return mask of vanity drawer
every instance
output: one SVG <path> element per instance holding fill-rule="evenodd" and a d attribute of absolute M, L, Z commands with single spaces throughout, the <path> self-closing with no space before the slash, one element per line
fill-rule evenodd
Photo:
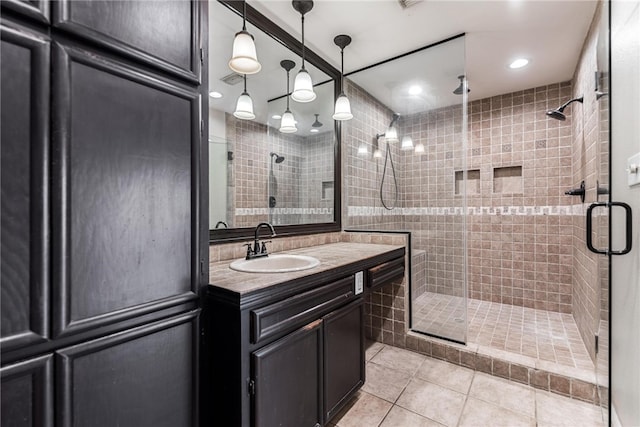
<path fill-rule="evenodd" d="M 251 320 L 251 342 L 255 344 L 269 338 L 292 330 L 318 318 L 332 310 L 344 304 L 354 297 L 354 274 L 348 277 L 266 306 L 256 310 L 252 310 L 250 314 Z"/>
<path fill-rule="evenodd" d="M 367 286 L 372 289 L 375 289 L 385 285 L 392 281 L 403 277 L 405 270 L 405 261 L 404 257 L 399 257 L 367 270 Z"/>

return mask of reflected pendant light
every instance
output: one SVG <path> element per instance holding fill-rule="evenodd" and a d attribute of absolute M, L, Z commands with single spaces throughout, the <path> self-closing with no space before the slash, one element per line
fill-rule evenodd
<path fill-rule="evenodd" d="M 304 15 L 313 8 L 313 0 L 292 0 L 293 8 L 301 14 L 302 30 L 302 65 L 300 70 L 296 76 L 294 83 L 294 88 L 291 97 L 295 101 L 303 103 L 310 102 L 316 99 L 316 95 L 313 89 L 313 83 L 311 77 L 305 68 L 305 55 L 304 32 Z"/>
<path fill-rule="evenodd" d="M 246 85 L 246 75 L 244 75 L 244 89 L 243 93 L 239 96 L 236 104 L 236 108 L 233 114 L 236 118 L 246 120 L 251 120 L 255 119 L 255 115 L 253 111 L 253 103 L 251 98 L 247 92 Z"/>
<path fill-rule="evenodd" d="M 336 100 L 333 119 L 341 121 L 353 119 L 349 100 L 344 92 L 344 53 L 343 55 L 344 48 L 350 44 L 352 40 L 350 36 L 346 35 L 339 35 L 334 38 L 334 43 L 341 48 L 341 92 Z"/>
<path fill-rule="evenodd" d="M 421 154 L 425 152 L 425 148 L 423 143 L 421 142 L 419 142 L 415 147 L 415 148 L 414 152 L 417 154 Z"/>
<path fill-rule="evenodd" d="M 246 1 L 243 1 L 243 27 L 241 31 L 235 34 L 232 52 L 232 57 L 228 64 L 230 69 L 240 74 L 255 74 L 261 70 L 261 64 L 258 62 L 254 40 L 253 36 L 246 30 Z"/>
<path fill-rule="evenodd" d="M 387 143 L 394 143 L 398 142 L 398 139 L 397 130 L 395 126 L 391 125 L 387 130 L 384 135 L 385 139 Z"/>
<path fill-rule="evenodd" d="M 414 149 L 414 145 L 411 137 L 409 136 L 403 136 L 401 144 L 401 150 L 405 151 Z"/>
<path fill-rule="evenodd" d="M 281 118 L 281 123 L 279 131 L 283 133 L 293 133 L 297 131 L 295 119 L 289 108 L 289 81 L 290 83 L 289 74 L 290 70 L 295 66 L 294 62 L 290 60 L 284 60 L 280 62 L 281 67 L 285 69 L 287 74 L 287 81 L 286 104 L 286 109 Z"/>

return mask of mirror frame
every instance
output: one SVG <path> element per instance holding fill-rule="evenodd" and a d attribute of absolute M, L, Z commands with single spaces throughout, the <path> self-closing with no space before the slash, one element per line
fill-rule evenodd
<path fill-rule="evenodd" d="M 340 121 L 334 121 L 335 144 L 334 155 L 334 221 L 325 223 L 315 223 L 284 225 L 274 226 L 277 237 L 341 231 L 341 200 L 342 196 L 341 179 L 341 125 Z M 303 55 L 301 42 L 247 3 L 246 8 L 246 21 L 299 56 Z M 342 89 L 340 71 L 307 47 L 305 47 L 305 61 L 310 63 L 329 76 L 329 80 L 322 82 L 317 82 L 315 86 L 332 81 L 334 82 L 334 103 Z M 209 244 L 215 244 L 226 243 L 234 241 L 253 239 L 255 228 L 251 227 L 240 227 L 242 228 L 209 229 Z M 238 15 L 242 17 L 243 2 L 235 0 L 216 0 Z M 208 111 L 208 95 L 207 97 L 207 113 Z"/>

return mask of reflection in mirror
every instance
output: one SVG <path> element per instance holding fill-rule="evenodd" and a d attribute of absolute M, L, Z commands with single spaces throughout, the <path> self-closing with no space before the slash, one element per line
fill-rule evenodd
<path fill-rule="evenodd" d="M 243 76 L 232 71 L 229 66 L 234 35 L 242 25 L 242 17 L 221 3 L 214 1 L 209 3 L 209 91 L 209 160 L 210 164 L 209 185 L 209 229 L 254 227 L 260 222 L 268 221 L 275 225 L 334 223 L 334 191 L 336 147 L 335 125 L 331 117 L 335 93 L 334 80 L 307 60 L 306 68 L 316 85 L 317 98 L 313 102 L 301 103 L 289 100 L 290 109 L 295 118 L 297 131 L 293 133 L 281 133 L 281 118 L 286 109 L 287 74 L 280 64 L 284 59 L 295 62 L 291 80 L 301 63 L 301 58 L 275 39 L 248 22 L 247 29 L 255 38 L 256 47 L 262 68 L 259 73 L 246 76 L 246 91 L 252 99 L 255 119 L 245 120 L 233 116 L 238 98 L 243 92 Z"/>

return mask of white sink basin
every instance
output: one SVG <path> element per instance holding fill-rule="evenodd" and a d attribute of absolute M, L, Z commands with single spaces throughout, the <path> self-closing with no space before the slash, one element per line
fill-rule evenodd
<path fill-rule="evenodd" d="M 320 263 L 318 259 L 309 256 L 285 254 L 272 254 L 267 257 L 257 258 L 249 260 L 241 259 L 233 261 L 230 265 L 230 268 L 237 271 L 252 273 L 280 273 L 306 270 L 316 267 Z"/>

